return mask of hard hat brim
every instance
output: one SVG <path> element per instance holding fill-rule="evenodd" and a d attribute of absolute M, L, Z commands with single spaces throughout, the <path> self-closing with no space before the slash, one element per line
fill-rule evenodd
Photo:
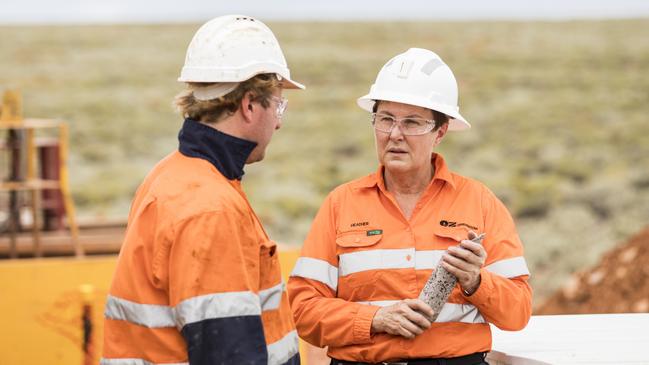
<path fill-rule="evenodd" d="M 288 78 L 284 77 L 282 81 L 282 88 L 285 89 L 295 89 L 304 90 L 306 87 L 302 84 Z"/>
<path fill-rule="evenodd" d="M 235 82 L 229 82 L 227 83 L 221 83 L 207 84 L 210 86 L 204 86 L 200 84 L 196 84 L 189 87 L 193 92 L 194 97 L 198 100 L 203 101 L 212 100 L 227 94 L 233 91 L 241 83 Z"/>
<path fill-rule="evenodd" d="M 454 108 L 447 105 L 432 102 L 423 98 L 416 97 L 412 95 L 404 95 L 397 93 L 388 93 L 383 92 L 379 93 L 371 93 L 363 96 L 357 99 L 358 106 L 367 111 L 372 112 L 374 105 L 377 100 L 394 102 L 422 107 L 440 112 L 450 117 L 449 126 L 449 130 L 458 131 L 465 130 L 471 128 L 471 124 Z"/>
<path fill-rule="evenodd" d="M 210 69 L 201 68 L 183 67 L 181 75 L 178 79 L 179 82 L 204 82 L 208 83 L 215 82 L 243 82 L 259 74 L 268 73 L 273 73 L 282 77 L 282 87 L 286 89 L 306 89 L 304 85 L 295 81 L 290 78 L 290 73 L 285 66 L 274 63 L 253 63 L 244 67 L 236 69 L 232 68 Z"/>

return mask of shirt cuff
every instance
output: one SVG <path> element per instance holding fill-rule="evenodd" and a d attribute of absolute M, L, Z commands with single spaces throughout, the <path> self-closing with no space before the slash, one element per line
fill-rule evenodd
<path fill-rule="evenodd" d="M 371 342 L 371 326 L 373 318 L 376 313 L 381 307 L 371 305 L 359 304 L 359 308 L 354 318 L 353 327 L 353 336 L 355 344 L 360 344 L 367 343 Z"/>
<path fill-rule="evenodd" d="M 488 271 L 482 267 L 480 274 L 481 276 L 481 280 L 480 284 L 474 293 L 469 296 L 465 295 L 464 291 L 461 290 L 463 297 L 473 304 L 483 303 L 487 301 L 489 297 L 490 293 L 492 293 L 494 288 L 494 284 L 492 278 L 492 274 Z"/>

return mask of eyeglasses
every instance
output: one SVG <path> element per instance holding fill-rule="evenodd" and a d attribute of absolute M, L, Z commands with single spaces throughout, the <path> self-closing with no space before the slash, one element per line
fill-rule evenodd
<path fill-rule="evenodd" d="M 286 98 L 282 97 L 281 98 L 270 94 L 269 98 L 277 103 L 276 116 L 279 119 L 281 119 L 283 115 L 287 108 L 288 101 Z"/>
<path fill-rule="evenodd" d="M 416 117 L 411 117 L 397 118 L 391 115 L 383 113 L 372 113 L 372 124 L 376 130 L 385 133 L 391 133 L 393 129 L 397 124 L 402 134 L 407 136 L 422 135 L 434 130 L 435 125 L 434 120 Z"/>

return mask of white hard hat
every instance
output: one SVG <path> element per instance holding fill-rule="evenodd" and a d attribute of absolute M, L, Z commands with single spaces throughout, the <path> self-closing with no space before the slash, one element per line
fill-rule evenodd
<path fill-rule="evenodd" d="M 462 130 L 470 128 L 470 124 L 459 114 L 458 99 L 458 89 L 456 80 L 451 70 L 441 59 L 438 55 L 431 51 L 419 48 L 410 48 L 409 50 L 396 56 L 386 63 L 378 74 L 375 82 L 371 87 L 369 93 L 357 100 L 359 106 L 368 111 L 372 111 L 375 101 L 380 100 L 396 102 L 428 108 L 445 114 L 450 117 L 449 130 Z"/>
<path fill-rule="evenodd" d="M 208 90 L 203 90 L 206 98 L 223 95 L 233 90 L 238 84 L 262 73 L 275 73 L 282 82 L 282 87 L 289 89 L 305 89 L 303 85 L 292 80 L 286 61 L 278 42 L 271 30 L 262 22 L 252 17 L 240 15 L 228 15 L 215 18 L 204 24 L 195 34 L 187 50 L 185 62 L 178 81 L 200 83 L 219 83 Z"/>

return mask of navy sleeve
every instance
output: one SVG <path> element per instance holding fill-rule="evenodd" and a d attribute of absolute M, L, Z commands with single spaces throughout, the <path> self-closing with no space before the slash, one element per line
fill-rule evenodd
<path fill-rule="evenodd" d="M 261 316 L 238 316 L 222 318 L 209 319 L 185 325 L 182 330 L 182 334 L 187 343 L 189 361 L 191 365 L 218 365 L 223 364 L 262 365 L 268 365 L 268 357 Z"/>

